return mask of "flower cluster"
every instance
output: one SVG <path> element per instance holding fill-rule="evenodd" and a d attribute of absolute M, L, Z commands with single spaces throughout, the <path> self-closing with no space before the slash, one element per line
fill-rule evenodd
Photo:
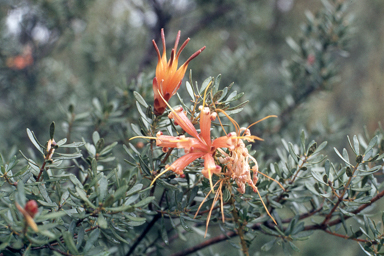
<path fill-rule="evenodd" d="M 156 145 L 163 148 L 165 152 L 170 148 L 177 148 L 184 149 L 186 154 L 178 159 L 169 166 L 166 166 L 166 170 L 171 170 L 179 175 L 183 173 L 183 169 L 185 168 L 196 159 L 201 158 L 204 160 L 204 168 L 201 173 L 210 181 L 212 187 L 212 181 L 211 179 L 213 174 L 219 174 L 221 171 L 221 167 L 215 164 L 214 156 L 218 148 L 235 148 L 236 139 L 232 138 L 235 134 L 231 133 L 225 136 L 220 137 L 214 140 L 211 139 L 211 121 L 215 120 L 217 116 L 216 112 L 211 113 L 208 107 L 200 106 L 200 129 L 201 133 L 199 134 L 181 107 L 174 110 L 170 113 L 168 117 L 174 120 L 175 125 L 180 125 L 181 128 L 192 137 L 187 137 L 183 135 L 173 137 L 175 136 L 164 135 L 160 130 L 157 134 L 156 139 Z"/>

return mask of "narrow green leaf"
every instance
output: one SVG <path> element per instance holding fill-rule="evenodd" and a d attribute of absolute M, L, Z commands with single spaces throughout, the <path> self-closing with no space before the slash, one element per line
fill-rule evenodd
<path fill-rule="evenodd" d="M 187 224 L 184 218 L 184 216 L 180 216 L 180 223 L 181 225 L 184 229 L 185 230 L 188 232 L 193 232 L 193 231 Z"/>
<path fill-rule="evenodd" d="M 378 137 L 377 135 L 373 137 L 369 143 L 365 151 L 364 155 L 368 154 L 368 153 L 378 142 Z"/>
<path fill-rule="evenodd" d="M 63 216 L 67 215 L 67 213 L 63 211 L 59 211 L 57 212 L 53 212 L 43 215 L 38 216 L 36 219 L 38 221 L 44 221 L 50 219 L 54 219 L 59 218 Z"/>
<path fill-rule="evenodd" d="M 86 252 L 91 249 L 91 248 L 93 245 L 97 240 L 99 236 L 100 232 L 100 230 L 99 229 L 95 229 L 95 230 L 91 232 L 84 248 L 84 252 Z"/>
<path fill-rule="evenodd" d="M 131 123 L 131 127 L 135 134 L 139 136 L 143 136 L 145 134 L 142 134 L 140 128 L 135 124 Z"/>
<path fill-rule="evenodd" d="M 135 184 L 127 193 L 127 197 L 128 197 L 135 194 L 142 189 L 143 185 L 144 184 Z"/>
<path fill-rule="evenodd" d="M 162 215 L 161 221 L 161 225 L 160 223 L 161 229 L 160 227 L 161 237 L 162 239 L 166 245 L 169 245 L 169 240 L 165 224 L 164 223 L 164 218 Z"/>
<path fill-rule="evenodd" d="M 73 237 L 71 233 L 67 231 L 66 230 L 63 234 L 64 241 L 67 247 L 71 254 L 78 254 L 78 251 L 74 242 Z"/>
<path fill-rule="evenodd" d="M 209 77 L 203 81 L 201 88 L 199 92 L 201 95 L 203 94 L 207 86 L 210 85 L 211 80 L 212 82 L 212 77 Z"/>
<path fill-rule="evenodd" d="M 148 108 L 148 105 L 144 99 L 138 92 L 135 91 L 133 92 L 134 96 L 139 103 L 146 108 Z"/>
<path fill-rule="evenodd" d="M 25 191 L 24 186 L 24 182 L 20 180 L 17 185 L 17 189 L 18 191 L 17 195 L 18 195 L 19 204 L 23 207 L 26 203 Z"/>
<path fill-rule="evenodd" d="M 107 211 L 116 212 L 114 213 L 121 212 L 132 212 L 135 208 L 134 206 L 130 205 L 121 205 L 123 206 L 115 207 L 110 207 L 106 208 Z"/>
<path fill-rule="evenodd" d="M 153 201 L 155 198 L 154 196 L 150 196 L 150 197 L 145 198 L 133 206 L 137 207 L 136 208 L 145 206 L 146 205 Z"/>
<path fill-rule="evenodd" d="M 78 249 L 80 248 L 84 239 L 85 231 L 83 226 L 80 226 L 78 233 L 76 247 Z"/>
<path fill-rule="evenodd" d="M 96 131 L 94 131 L 92 135 L 93 144 L 96 145 L 100 139 L 100 136 L 98 132 Z"/>
<path fill-rule="evenodd" d="M 108 191 L 108 182 L 107 178 L 103 175 L 99 181 L 98 180 L 99 190 L 99 200 L 102 202 L 107 194 L 108 193 L 107 189 Z"/>
<path fill-rule="evenodd" d="M 247 100 L 234 107 L 228 108 L 229 109 L 225 112 L 229 111 L 238 110 L 236 109 L 242 108 L 247 104 L 249 103 L 249 100 Z"/>
<path fill-rule="evenodd" d="M 294 150 L 293 145 L 290 141 L 288 144 L 289 150 L 289 152 L 296 164 L 300 163 L 299 162 L 299 158 L 297 154 L 296 154 Z"/>
<path fill-rule="evenodd" d="M 350 166 L 354 166 L 351 164 L 345 159 L 344 158 L 336 148 L 334 146 L 334 150 L 339 157 L 347 164 Z"/>
<path fill-rule="evenodd" d="M 303 129 L 300 136 L 301 148 L 301 150 L 303 153 L 306 152 L 305 141 L 305 133 Z"/>
<path fill-rule="evenodd" d="M 268 251 L 272 248 L 275 243 L 276 243 L 277 239 L 274 239 L 264 244 L 261 248 L 262 251 Z"/>
<path fill-rule="evenodd" d="M 100 155 L 101 156 L 106 154 L 110 152 L 118 143 L 119 142 L 113 142 L 113 143 L 107 146 L 99 153 Z"/>
<path fill-rule="evenodd" d="M 294 251 L 299 252 L 300 252 L 299 248 L 294 245 L 291 241 L 288 241 L 289 244 Z"/>
<path fill-rule="evenodd" d="M 54 138 L 55 128 L 55 122 L 52 122 L 50 126 L 50 139 L 53 139 Z"/>
<path fill-rule="evenodd" d="M 84 190 L 80 188 L 77 186 L 76 185 L 76 190 L 81 199 L 87 204 L 91 207 L 94 208 L 98 208 L 92 203 L 91 203 L 87 197 L 87 196 Z"/>
<path fill-rule="evenodd" d="M 196 99 L 195 98 L 194 95 L 194 91 L 192 85 L 187 81 L 186 80 L 186 85 L 187 91 L 192 100 Z"/>
<path fill-rule="evenodd" d="M 27 128 L 27 134 L 32 143 L 39 151 L 43 156 L 44 154 L 43 150 L 42 148 L 36 139 L 33 132 L 31 131 Z"/>
<path fill-rule="evenodd" d="M 8 236 L 7 237 L 7 238 L 0 243 L 0 251 L 4 250 L 10 243 L 11 240 L 13 236 L 13 234 L 12 234 Z"/>
<path fill-rule="evenodd" d="M 99 228 L 105 229 L 109 228 L 108 227 L 107 221 L 105 219 L 102 213 L 100 212 L 98 216 L 98 221 L 97 219 L 98 225 L 101 227 Z"/>
<path fill-rule="evenodd" d="M 318 153 L 326 147 L 327 143 L 327 141 L 325 141 L 321 143 L 316 149 L 313 154 L 317 154 Z"/>

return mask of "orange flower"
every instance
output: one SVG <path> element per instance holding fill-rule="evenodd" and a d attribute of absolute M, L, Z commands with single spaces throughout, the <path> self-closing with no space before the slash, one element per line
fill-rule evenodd
<path fill-rule="evenodd" d="M 178 159 L 170 165 L 166 165 L 166 170 L 159 174 L 152 182 L 152 185 L 156 179 L 164 173 L 170 170 L 182 176 L 184 167 L 185 168 L 196 159 L 201 158 L 204 160 L 204 168 L 201 173 L 210 181 L 212 190 L 213 189 L 211 176 L 215 173 L 216 174 L 221 173 L 221 166 L 216 165 L 213 157 L 216 152 L 216 149 L 221 148 L 234 148 L 236 141 L 236 133 L 229 133 L 228 135 L 220 137 L 212 141 L 210 132 L 211 126 L 211 121 L 215 120 L 217 113 L 215 112 L 211 114 L 209 108 L 200 106 L 200 127 L 201 133 L 199 134 L 181 107 L 172 111 L 168 117 L 174 120 L 175 125 L 180 125 L 183 130 L 193 137 L 186 137 L 183 135 L 175 137 L 174 136 L 164 135 L 160 130 L 156 136 L 156 145 L 163 148 L 165 152 L 170 148 L 183 148 L 186 154 Z"/>
<path fill-rule="evenodd" d="M 171 97 L 176 93 L 180 86 L 188 65 L 190 61 L 199 55 L 205 48 L 205 46 L 203 47 L 188 58 L 186 62 L 178 68 L 178 62 L 180 54 L 185 47 L 188 43 L 190 39 L 188 38 L 182 45 L 178 51 L 177 50 L 178 45 L 180 37 L 180 30 L 178 33 L 175 42 L 174 48 L 172 49 L 170 58 L 167 62 L 165 38 L 164 31 L 162 28 L 161 35 L 163 47 L 163 52 L 162 57 L 155 41 L 153 39 L 152 41 L 158 56 L 158 63 L 156 69 L 156 76 L 153 80 L 154 102 L 154 111 L 156 115 L 161 115 L 165 111 L 166 107 L 166 103 L 161 99 L 160 95 L 168 102 Z"/>

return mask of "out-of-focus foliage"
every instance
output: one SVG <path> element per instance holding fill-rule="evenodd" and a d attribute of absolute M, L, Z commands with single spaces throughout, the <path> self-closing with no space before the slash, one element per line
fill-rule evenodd
<path fill-rule="evenodd" d="M 318 242 L 327 240 L 328 248 L 321 247 L 321 255 L 383 255 L 383 214 L 379 200 L 383 195 L 384 130 L 376 124 L 384 117 L 381 105 L 383 90 L 382 82 L 383 28 L 377 20 L 384 15 L 384 2 L 377 0 L 369 2 L 284 0 L 266 1 L 227 0 L 213 1 L 190 0 L 116 1 L 11 0 L 0 2 L 0 158 L 0 255 L 60 255 L 156 255 L 185 255 L 199 250 L 204 254 L 224 253 L 222 243 L 226 243 L 225 253 L 236 254 L 238 250 L 263 255 L 318 255 Z M 166 115 L 155 117 L 152 112 L 153 99 L 152 84 L 157 57 L 151 39 L 160 44 L 160 28 L 165 28 L 169 50 L 178 30 L 182 30 L 182 42 L 187 36 L 192 38 L 181 57 L 190 55 L 204 45 L 208 48 L 188 66 L 194 71 L 183 81 L 179 94 L 170 101 L 171 106 L 182 105 L 188 112 L 188 117 L 198 123 L 199 116 L 192 107 L 202 103 L 205 88 L 209 85 L 205 103 L 222 118 L 226 131 L 234 131 L 233 125 L 218 109 L 226 110 L 243 127 L 268 115 L 279 115 L 277 119 L 265 121 L 251 128 L 253 133 L 266 141 L 247 146 L 249 152 L 257 158 L 261 172 L 282 183 L 285 191 L 270 179 L 260 176 L 256 185 L 277 223 L 276 227 L 266 213 L 257 194 L 247 187 L 245 195 L 238 192 L 236 183 L 222 175 L 214 175 L 213 183 L 223 181 L 214 189 L 223 193 L 209 195 L 210 183 L 201 175 L 202 161 L 196 161 L 186 169 L 184 178 L 169 173 L 159 178 L 153 187 L 148 186 L 156 174 L 184 154 L 178 149 L 163 154 L 152 140 L 128 140 L 133 136 L 156 136 L 157 130 L 173 136 L 181 132 Z M 34 217 L 38 232 L 16 205 L 23 207 L 28 200 L 36 200 L 40 210 Z M 214 138 L 224 135 L 223 129 L 216 120 L 212 132 Z M 203 239 L 206 219 L 210 219 L 207 239 Z M 195 219 L 194 215 L 205 197 L 207 198 Z M 210 214 L 211 204 L 217 201 L 216 205 Z"/>

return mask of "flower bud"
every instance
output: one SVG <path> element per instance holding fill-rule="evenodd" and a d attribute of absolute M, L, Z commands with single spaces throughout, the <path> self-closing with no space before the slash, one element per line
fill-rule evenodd
<path fill-rule="evenodd" d="M 27 213 L 33 218 L 38 211 L 38 206 L 36 201 L 35 200 L 31 200 L 27 202 L 24 208 Z"/>

